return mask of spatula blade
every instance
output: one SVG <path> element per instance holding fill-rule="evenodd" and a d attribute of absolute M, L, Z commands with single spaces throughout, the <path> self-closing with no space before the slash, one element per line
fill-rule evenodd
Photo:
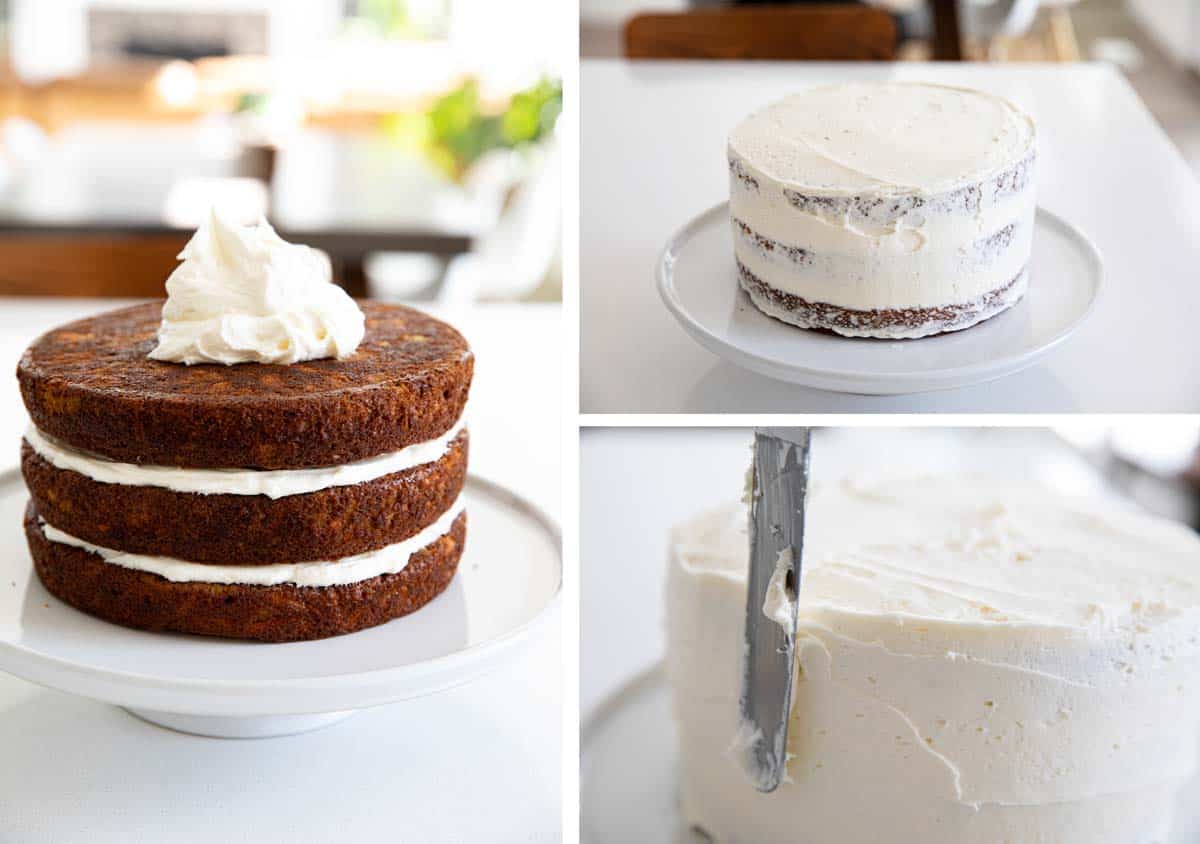
<path fill-rule="evenodd" d="M 811 434 L 809 428 L 762 428 L 755 431 L 750 518 L 750 554 L 745 626 L 745 661 L 740 705 L 742 721 L 738 743 L 746 773 L 759 791 L 770 792 L 777 788 L 786 774 L 786 744 L 795 669 L 796 597 L 800 581 Z M 764 614 L 764 604 L 773 589 L 777 606 L 773 618 Z"/>

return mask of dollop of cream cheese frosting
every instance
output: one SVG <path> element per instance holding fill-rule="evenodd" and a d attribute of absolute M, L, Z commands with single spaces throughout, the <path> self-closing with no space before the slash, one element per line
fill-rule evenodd
<path fill-rule="evenodd" d="M 716 842 L 945 842 L 1054 842 L 1058 844 L 1151 844 L 1167 842 L 1178 790 L 1196 774 L 1200 731 L 1200 541 L 1191 531 L 1107 503 L 1066 500 L 1034 485 L 958 476 L 816 486 L 811 492 L 798 611 L 797 673 L 788 745 L 788 781 L 772 795 L 757 794 L 737 765 L 747 541 L 745 505 L 707 513 L 675 530 L 668 586 L 668 672 L 680 737 L 682 810 L 687 822 L 703 828 Z M 781 602 L 769 599 L 764 613 L 778 615 Z"/>
<path fill-rule="evenodd" d="M 364 316 L 352 298 L 332 281 L 331 264 L 322 253 L 307 246 L 283 241 L 264 218 L 249 227 L 232 222 L 213 210 L 178 256 L 182 261 L 165 283 L 169 297 L 163 309 L 157 345 L 148 355 L 157 360 L 187 364 L 217 363 L 229 365 L 250 362 L 282 365 L 322 358 L 343 358 L 352 354 L 364 337 Z"/>

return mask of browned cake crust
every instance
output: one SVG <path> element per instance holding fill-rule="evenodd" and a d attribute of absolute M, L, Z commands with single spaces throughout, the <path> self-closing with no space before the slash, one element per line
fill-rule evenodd
<path fill-rule="evenodd" d="M 73 471 L 58 469 L 37 454 L 26 442 L 22 443 L 22 471 L 39 513 L 53 526 L 73 536 L 102 547 L 204 563 L 253 565 L 339 559 L 393 544 L 418 533 L 448 509 L 461 492 L 467 474 L 468 434 L 462 431 L 439 460 L 364 483 L 275 499 L 264 496 L 181 493 L 157 487 L 99 483 Z"/>
<path fill-rule="evenodd" d="M 802 328 L 854 336 L 870 336 L 870 332 L 899 327 L 924 331 L 920 336 L 930 336 L 966 329 L 1002 312 L 1017 302 L 1012 297 L 1013 289 L 1025 274 L 1025 269 L 1007 283 L 972 302 L 924 308 L 852 310 L 820 302 L 813 302 L 770 286 L 737 260 L 740 285 L 757 307 L 769 316 Z"/>
<path fill-rule="evenodd" d="M 121 309 L 65 325 L 37 339 L 21 357 L 17 373 L 25 405 L 38 429 L 70 445 L 120 461 L 185 467 L 277 469 L 337 465 L 396 450 L 446 433 L 462 413 L 471 381 L 474 360 L 462 335 L 446 324 L 406 307 L 360 300 L 366 319 L 366 337 L 353 356 L 339 360 L 325 359 L 282 366 L 255 364 L 187 366 L 148 359 L 160 320 L 161 302 Z"/>
<path fill-rule="evenodd" d="M 153 631 L 168 631 L 275 642 L 317 639 L 363 630 L 415 611 L 444 591 L 456 571 L 465 539 L 466 515 L 461 513 L 448 533 L 414 555 L 404 570 L 350 585 L 314 588 L 285 585 L 267 587 L 194 583 L 173 583 L 158 576 L 110 564 L 88 551 L 47 540 L 38 524 L 32 501 L 26 511 L 25 530 L 36 571 L 49 592 L 75 608 L 119 625 Z"/>

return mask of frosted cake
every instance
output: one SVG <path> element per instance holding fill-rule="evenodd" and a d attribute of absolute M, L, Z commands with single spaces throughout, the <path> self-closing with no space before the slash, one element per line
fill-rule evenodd
<path fill-rule="evenodd" d="M 755 792 L 736 760 L 748 544 L 744 505 L 711 512 L 679 527 L 673 535 L 668 588 L 668 672 L 680 741 L 680 795 L 683 820 L 724 844 L 921 842 L 925 844 L 1164 844 L 1168 839 L 1177 792 L 1196 771 L 1197 728 L 1200 723 L 1200 541 L 1187 529 L 1101 503 L 1066 501 L 1035 486 L 956 478 L 819 486 L 812 490 L 800 597 L 795 696 L 789 732 L 788 780 L 771 795 Z"/>
<path fill-rule="evenodd" d="M 729 136 L 730 214 L 739 282 L 760 311 L 801 328 L 826 330 L 850 337 L 913 338 L 968 328 L 1011 307 L 1026 293 L 1035 209 L 1035 130 L 1031 119 L 1005 100 L 981 92 L 935 85 L 900 83 L 874 84 L 854 83 L 815 88 L 774 103 L 746 118 Z"/>

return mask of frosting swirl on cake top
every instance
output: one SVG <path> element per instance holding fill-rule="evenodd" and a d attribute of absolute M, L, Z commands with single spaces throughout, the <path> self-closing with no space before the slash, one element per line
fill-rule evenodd
<path fill-rule="evenodd" d="M 364 337 L 364 316 L 352 298 L 332 281 L 330 262 L 322 253 L 305 245 L 289 243 L 280 238 L 265 219 L 244 227 L 223 218 L 214 210 L 178 256 L 183 262 L 165 282 L 169 296 L 163 310 L 157 345 L 148 355 L 153 359 L 187 364 L 210 363 L 233 364 L 248 362 L 282 364 L 325 358 L 343 358 L 353 353 Z"/>
<path fill-rule="evenodd" d="M 826 194 L 893 193 L 939 194 L 1003 171 L 1025 158 L 1032 150 L 1035 132 L 1032 121 L 1005 99 L 974 90 L 920 83 L 849 83 L 813 88 L 770 105 L 752 114 L 734 129 L 728 140 L 731 159 L 749 162 L 756 170 L 785 185 Z"/>

